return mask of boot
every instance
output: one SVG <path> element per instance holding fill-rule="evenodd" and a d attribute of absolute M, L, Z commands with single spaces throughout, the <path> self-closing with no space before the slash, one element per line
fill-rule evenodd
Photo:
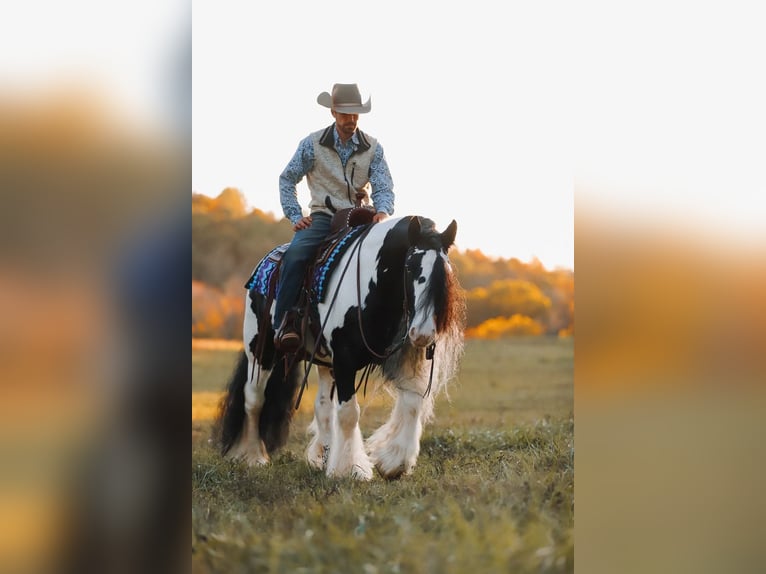
<path fill-rule="evenodd" d="M 298 312 L 295 310 L 290 310 L 285 313 L 282 321 L 275 335 L 274 343 L 276 348 L 286 353 L 293 353 L 300 349 L 302 342 Z"/>

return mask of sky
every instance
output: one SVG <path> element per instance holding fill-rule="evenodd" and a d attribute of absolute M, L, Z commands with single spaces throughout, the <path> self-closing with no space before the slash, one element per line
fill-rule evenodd
<path fill-rule="evenodd" d="M 97 91 L 120 109 L 122 119 L 156 125 L 177 122 L 186 105 L 168 91 L 169 79 L 188 45 L 190 15 L 192 24 L 192 190 L 214 196 L 228 186 L 241 188 L 251 206 L 280 215 L 277 178 L 304 136 L 331 123 L 329 111 L 316 103 L 316 96 L 336 82 L 355 82 L 372 100 L 372 112 L 360 117 L 360 126 L 383 144 L 395 183 L 396 215 L 417 214 L 433 218 L 442 229 L 454 218 L 458 223 L 457 246 L 500 257 L 537 258 L 548 267 L 574 267 L 575 213 L 604 211 L 610 219 L 628 224 L 639 218 L 719 232 L 721 238 L 763 243 L 766 217 L 766 84 L 763 80 L 766 40 L 757 3 L 738 0 L 704 3 L 675 0 L 649 0 L 628 7 L 611 2 L 388 2 L 384 4 L 341 1 L 258 3 L 242 0 L 105 3 L 94 0 L 73 0 L 67 3 L 33 0 L 15 4 L 12 17 L 0 21 L 0 89 L 41 94 L 61 86 L 76 85 Z M 309 201 L 304 184 L 298 188 L 303 206 Z"/>
<path fill-rule="evenodd" d="M 454 218 L 458 224 L 456 244 L 459 249 L 478 249 L 490 256 L 540 261 L 548 267 L 574 267 L 573 182 L 567 127 L 567 60 L 563 45 L 555 39 L 566 22 L 539 9 L 508 6 L 495 2 L 446 3 L 193 2 L 193 191 L 214 196 L 228 186 L 240 188 L 250 205 L 282 217 L 277 180 L 303 137 L 332 123 L 330 111 L 316 103 L 316 96 L 336 83 L 357 83 L 364 98 L 372 97 L 372 112 L 360 116 L 359 128 L 377 138 L 384 149 L 394 182 L 396 216 L 414 214 L 432 218 L 441 230 Z M 310 197 L 304 180 L 297 189 L 302 207 Z"/>
<path fill-rule="evenodd" d="M 63 3 L 52 0 L 31 0 L 15 3 L 7 18 L 0 19 L 0 87 L 2 93 L 22 95 L 32 98 L 52 98 L 67 90 L 86 93 L 102 99 L 106 107 L 122 121 L 139 123 L 159 131 L 170 127 L 177 128 L 179 117 L 176 112 L 179 100 L 179 63 L 188 60 L 191 9 L 187 0 L 136 0 L 132 2 L 104 2 L 97 0 L 73 0 Z"/>
<path fill-rule="evenodd" d="M 587 2 L 584 9 L 578 4 L 575 80 L 571 93 L 573 104 L 573 156 L 577 210 L 606 214 L 617 225 L 631 226 L 638 222 L 672 230 L 734 250 L 766 247 L 766 81 L 766 40 L 762 3 L 737 0 L 730 2 L 647 1 L 630 6 L 611 2 Z"/>

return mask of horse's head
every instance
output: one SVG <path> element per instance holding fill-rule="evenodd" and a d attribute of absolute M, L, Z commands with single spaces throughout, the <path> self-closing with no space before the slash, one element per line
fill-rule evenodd
<path fill-rule="evenodd" d="M 432 221 L 414 217 L 410 221 L 408 232 L 409 248 L 405 265 L 405 288 L 407 292 L 410 319 L 407 333 L 412 344 L 418 347 L 425 347 L 434 343 L 439 333 L 443 332 L 455 318 L 455 300 L 458 295 L 447 253 L 454 242 L 458 225 L 454 219 L 443 232 L 438 232 Z"/>

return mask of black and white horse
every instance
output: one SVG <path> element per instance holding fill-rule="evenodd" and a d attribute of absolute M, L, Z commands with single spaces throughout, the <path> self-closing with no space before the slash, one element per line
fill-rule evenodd
<path fill-rule="evenodd" d="M 418 457 L 423 426 L 433 415 L 434 398 L 456 374 L 462 353 L 465 315 L 465 299 L 448 260 L 448 250 L 454 243 L 457 227 L 455 220 L 441 233 L 430 219 L 408 216 L 360 227 L 348 240 L 345 251 L 338 251 L 333 270 L 315 279 L 312 300 L 318 313 L 321 336 L 307 337 L 305 358 L 317 365 L 318 383 L 313 420 L 308 429 L 313 436 L 306 452 L 310 466 L 325 470 L 328 476 L 349 476 L 362 480 L 372 479 L 374 466 L 384 478 L 395 478 L 412 471 Z M 218 422 L 221 451 L 227 456 L 244 458 L 250 464 L 266 464 L 271 454 L 286 442 L 297 395 L 305 374 L 302 361 L 290 361 L 273 346 L 272 308 L 265 309 L 267 298 L 256 285 L 248 290 L 244 323 L 244 350 L 222 402 Z M 376 368 L 395 400 L 389 419 L 364 442 L 359 425 L 360 411 L 356 396 L 356 375 Z"/>

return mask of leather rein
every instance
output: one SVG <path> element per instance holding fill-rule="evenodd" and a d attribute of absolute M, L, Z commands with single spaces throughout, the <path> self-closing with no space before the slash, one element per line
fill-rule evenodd
<path fill-rule="evenodd" d="M 317 349 L 324 338 L 324 330 L 329 313 L 336 301 L 342 281 L 355 254 L 357 261 L 356 276 L 357 298 L 357 314 L 361 339 L 367 351 L 376 358 L 384 360 L 403 347 L 407 339 L 407 329 L 409 314 L 407 282 L 407 262 L 414 249 L 410 247 L 405 258 L 403 277 L 403 309 L 404 313 L 403 322 L 405 326 L 402 338 L 391 345 L 381 354 L 372 349 L 365 335 L 362 314 L 361 279 L 361 248 L 364 240 L 374 224 L 370 225 L 360 234 L 351 251 L 339 279 L 338 285 L 328 308 L 325 319 L 320 328 L 318 337 L 306 368 L 302 385 L 295 406 L 296 410 L 299 406 L 303 393 L 307 384 L 310 365 L 314 363 Z M 425 398 L 429 394 L 432 386 L 434 367 L 434 360 L 435 342 L 426 347 L 426 359 L 431 361 L 429 381 L 426 391 L 421 397 Z M 364 378 L 365 388 L 372 366 L 368 365 L 357 386 L 355 392 L 361 387 Z"/>
<path fill-rule="evenodd" d="M 357 254 L 357 275 L 356 279 L 357 287 L 357 312 L 360 334 L 363 342 L 367 351 L 377 358 L 385 360 L 398 350 L 405 344 L 407 337 L 407 327 L 409 324 L 409 313 L 407 279 L 409 272 L 407 267 L 407 263 L 414 250 L 414 247 L 409 247 L 404 261 L 403 280 L 403 322 L 405 326 L 402 338 L 397 342 L 390 345 L 381 355 L 372 349 L 365 336 L 362 315 L 361 284 L 361 256 Z M 431 361 L 430 373 L 428 386 L 423 396 L 424 399 L 430 392 L 432 386 L 434 367 L 434 359 L 435 343 L 431 343 L 426 349 L 426 359 Z M 361 245 L 366 234 L 369 228 L 360 237 L 355 247 L 356 251 L 361 252 Z M 366 377 L 365 379 L 365 390 L 366 388 Z M 369 369 L 366 374 L 369 376 Z M 361 379 L 359 385 L 361 387 Z"/>
<path fill-rule="evenodd" d="M 407 327 L 409 320 L 408 292 L 406 283 L 407 271 L 407 262 L 414 248 L 410 247 L 405 258 L 403 277 L 403 321 L 405 328 L 401 340 L 391 345 L 381 354 L 372 349 L 365 336 L 362 315 L 361 278 L 361 256 L 357 255 L 357 274 L 356 278 L 357 296 L 357 314 L 361 338 L 368 352 L 377 358 L 382 359 L 386 359 L 403 346 L 407 337 Z M 365 235 L 361 235 L 357 245 L 357 251 L 361 252 L 361 245 Z"/>

